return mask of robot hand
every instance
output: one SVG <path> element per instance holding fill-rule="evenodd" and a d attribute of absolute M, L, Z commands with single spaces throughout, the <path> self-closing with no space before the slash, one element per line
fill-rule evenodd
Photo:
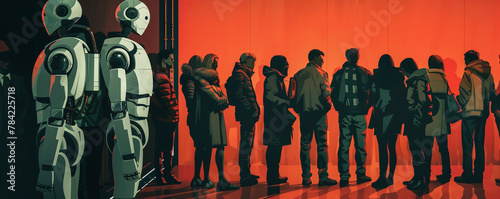
<path fill-rule="evenodd" d="M 136 181 L 140 179 L 140 174 L 141 172 L 139 168 L 138 169 L 138 164 L 135 159 L 130 159 L 132 160 L 124 160 L 122 165 L 123 173 L 124 178 L 129 181 Z"/>
<path fill-rule="evenodd" d="M 53 190 L 54 178 L 54 171 L 47 171 L 41 170 L 38 176 L 38 182 L 37 180 L 36 190 L 40 192 L 49 192 Z"/>

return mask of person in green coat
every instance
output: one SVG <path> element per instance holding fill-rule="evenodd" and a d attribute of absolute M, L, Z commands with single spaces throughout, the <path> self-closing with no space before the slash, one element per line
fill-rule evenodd
<path fill-rule="evenodd" d="M 263 144 L 268 146 L 266 151 L 267 173 L 267 181 L 268 185 L 278 184 L 287 182 L 288 177 L 280 177 L 279 170 L 279 165 L 283 146 L 291 144 L 293 128 L 292 126 L 296 118 L 288 109 L 290 108 L 290 100 L 286 92 L 286 88 L 283 80 L 288 74 L 288 69 L 289 65 L 285 56 L 277 55 L 272 57 L 270 66 L 264 66 L 263 73 L 266 78 L 264 82 L 264 125 Z"/>
<path fill-rule="evenodd" d="M 225 177 L 223 168 L 224 162 L 224 148 L 227 144 L 227 140 L 226 129 L 223 112 L 228 106 L 227 98 L 220 87 L 219 78 L 217 71 L 219 58 L 214 54 L 207 54 L 204 59 L 202 68 L 195 70 L 193 75 L 195 80 L 195 92 L 194 97 L 195 105 L 193 127 L 194 125 L 194 132 L 193 137 L 197 137 L 194 141 L 196 148 L 205 147 L 203 162 L 204 170 L 204 180 L 201 187 L 208 189 L 216 187 L 209 178 L 209 171 L 211 159 L 212 148 L 216 148 L 216 160 L 219 176 L 219 180 L 216 188 L 221 191 L 239 189 L 239 187 L 231 184 Z"/>

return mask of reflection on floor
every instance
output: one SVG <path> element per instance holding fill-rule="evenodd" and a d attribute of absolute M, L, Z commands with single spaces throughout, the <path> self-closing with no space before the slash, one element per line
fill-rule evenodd
<path fill-rule="evenodd" d="M 266 165 L 252 165 L 251 172 L 262 177 L 259 180 L 259 184 L 249 187 L 244 187 L 234 191 L 217 192 L 215 188 L 210 190 L 198 189 L 192 189 L 189 185 L 193 174 L 194 166 L 179 166 L 176 172 L 182 182 L 180 185 L 171 185 L 157 186 L 154 181 L 137 194 L 137 198 L 151 199 L 160 198 L 277 198 L 370 198 L 416 198 L 421 196 L 424 198 L 442 198 L 446 199 L 451 198 L 499 198 L 500 190 L 500 184 L 495 184 L 495 178 L 500 178 L 500 166 L 496 165 L 487 165 L 484 175 L 484 180 L 483 184 L 458 184 L 453 181 L 453 177 L 461 174 L 462 170 L 461 166 L 452 166 L 452 178 L 449 183 L 443 184 L 435 181 L 435 176 L 441 173 L 441 165 L 433 165 L 431 181 L 428 192 L 414 192 L 407 189 L 402 183 L 405 180 L 409 180 L 413 173 L 410 165 L 398 165 L 394 181 L 394 185 L 385 189 L 377 190 L 371 187 L 371 182 L 358 185 L 356 183 L 355 167 L 350 168 L 351 174 L 350 185 L 346 187 L 341 188 L 337 185 L 328 187 L 317 187 L 318 179 L 316 166 L 312 164 L 313 177 L 311 178 L 314 183 L 310 186 L 301 186 L 301 167 L 298 165 L 287 165 L 281 166 L 281 175 L 289 177 L 289 183 L 278 186 L 274 186 L 268 187 L 266 183 Z M 226 178 L 234 184 L 239 185 L 239 169 L 238 165 L 226 165 Z M 378 176 L 378 166 L 367 166 L 367 175 L 371 177 L 373 182 Z M 329 171 L 330 177 L 338 181 L 339 175 L 336 166 L 329 165 Z M 214 164 L 210 174 L 210 179 L 216 184 L 218 174 Z"/>

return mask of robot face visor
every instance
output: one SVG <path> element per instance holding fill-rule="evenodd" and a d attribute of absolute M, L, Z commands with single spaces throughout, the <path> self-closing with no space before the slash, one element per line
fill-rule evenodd
<path fill-rule="evenodd" d="M 122 22 L 126 22 L 125 24 L 129 25 L 130 27 L 136 34 L 141 35 L 145 32 L 150 20 L 150 14 L 149 10 L 145 4 L 137 0 L 127 0 L 122 2 L 117 9 L 116 13 L 116 17 L 118 21 Z"/>
<path fill-rule="evenodd" d="M 69 29 L 75 22 L 79 20 L 82 14 L 82 10 L 81 6 L 77 0 L 49 0 L 45 5 L 42 12 L 42 18 L 44 26 L 48 34 L 51 35 L 55 32 L 62 27 L 66 26 L 65 28 Z"/>

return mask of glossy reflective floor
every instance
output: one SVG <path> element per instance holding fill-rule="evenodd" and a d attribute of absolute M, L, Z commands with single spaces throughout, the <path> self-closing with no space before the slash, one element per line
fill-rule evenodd
<path fill-rule="evenodd" d="M 181 166 L 176 169 L 177 175 L 182 182 L 180 185 L 166 185 L 160 186 L 156 185 L 154 181 L 138 193 L 137 198 L 153 199 L 154 198 L 446 198 L 500 198 L 500 184 L 495 184 L 495 178 L 500 178 L 500 166 L 494 165 L 487 165 L 485 171 L 483 184 L 463 184 L 455 183 L 452 178 L 451 181 L 445 184 L 435 181 L 435 176 L 441 173 L 441 165 L 433 165 L 432 172 L 431 183 L 427 192 L 411 191 L 407 189 L 401 182 L 410 179 L 413 173 L 410 165 L 398 165 L 394 181 L 394 185 L 384 189 L 378 190 L 371 187 L 371 182 L 358 185 L 356 182 L 355 167 L 350 167 L 351 177 L 349 186 L 341 188 L 337 185 L 328 187 L 318 187 L 317 169 L 312 164 L 313 177 L 311 178 L 314 183 L 310 186 L 301 186 L 301 167 L 298 165 L 287 165 L 281 166 L 281 175 L 289 177 L 289 183 L 278 186 L 274 186 L 268 187 L 265 180 L 266 169 L 266 165 L 252 165 L 251 172 L 262 177 L 259 180 L 259 184 L 249 187 L 244 187 L 234 191 L 228 191 L 220 192 L 215 189 L 206 190 L 202 189 L 192 189 L 189 185 L 193 174 L 194 166 Z M 234 184 L 239 185 L 239 167 L 236 165 L 226 165 L 226 178 Z M 378 166 L 367 166 L 367 175 L 371 177 L 373 182 L 378 176 Z M 338 181 L 339 177 L 337 166 L 329 165 L 329 171 L 330 177 Z M 215 164 L 211 169 L 210 177 L 215 184 L 218 178 Z M 461 166 L 452 166 L 452 176 L 459 176 L 462 171 Z"/>

